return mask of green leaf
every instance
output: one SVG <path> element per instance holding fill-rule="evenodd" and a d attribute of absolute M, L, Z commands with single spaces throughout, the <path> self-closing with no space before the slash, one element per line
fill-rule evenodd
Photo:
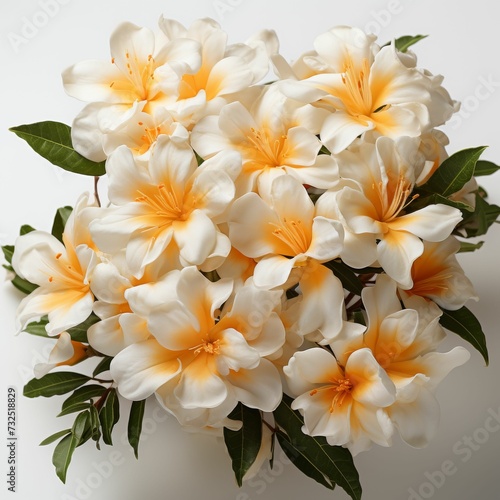
<path fill-rule="evenodd" d="M 307 455 L 301 453 L 292 442 L 286 433 L 279 431 L 276 434 L 279 443 L 282 449 L 296 467 L 302 472 L 327 488 L 332 490 L 335 488 L 336 484 L 329 481 L 319 468 L 315 465 Z"/>
<path fill-rule="evenodd" d="M 6 261 L 10 264 L 12 263 L 12 258 L 14 251 L 14 246 L 10 245 L 6 245 L 1 247 L 5 257 Z"/>
<path fill-rule="evenodd" d="M 9 129 L 23 139 L 40 155 L 55 165 L 72 172 L 85 175 L 98 176 L 105 174 L 105 161 L 97 163 L 87 159 L 75 151 L 72 145 L 71 136 L 71 128 L 67 125 L 57 122 L 47 121 L 36 123 L 23 125 Z"/>
<path fill-rule="evenodd" d="M 480 160 L 478 161 L 477 161 L 474 173 L 475 176 L 483 176 L 490 175 L 500 170 L 500 166 L 499 166 L 492 162 L 484 160 Z"/>
<path fill-rule="evenodd" d="M 35 230 L 32 226 L 28 225 L 22 225 L 20 229 L 20 236 L 27 234 L 31 232 L 35 231 Z"/>
<path fill-rule="evenodd" d="M 420 187 L 420 190 L 439 194 L 445 198 L 461 190 L 466 183 L 471 179 L 474 174 L 476 163 L 483 152 L 486 148 L 486 145 L 481 147 L 471 148 L 462 150 L 452 155 L 443 162 L 429 180 L 424 185 Z"/>
<path fill-rule="evenodd" d="M 324 437 L 312 437 L 302 433 L 303 419 L 298 411 L 294 411 L 291 407 L 293 399 L 284 394 L 282 402 L 274 412 L 275 420 L 280 429 L 278 438 L 283 445 L 283 449 L 292 462 L 305 474 L 331 489 L 336 484 L 342 487 L 353 500 L 360 500 L 362 491 L 358 473 L 354 465 L 350 452 L 345 448 L 329 445 Z"/>
<path fill-rule="evenodd" d="M 416 35 L 414 36 L 403 36 L 396 39 L 395 42 L 396 49 L 400 51 L 401 52 L 405 53 L 408 49 L 410 47 L 423 39 L 427 38 L 428 35 Z"/>
<path fill-rule="evenodd" d="M 351 268 L 342 262 L 333 260 L 323 264 L 332 271 L 337 278 L 341 281 L 344 288 L 350 292 L 360 296 L 363 289 L 363 284 Z"/>
<path fill-rule="evenodd" d="M 500 207 L 494 204 L 489 204 L 478 191 L 476 195 L 476 204 L 474 213 L 468 215 L 459 225 L 454 232 L 461 237 L 463 231 L 465 231 L 467 237 L 474 237 L 486 234 L 491 225 L 496 222 L 500 214 Z"/>
<path fill-rule="evenodd" d="M 473 252 L 479 249 L 483 246 L 484 242 L 485 241 L 481 241 L 475 244 L 473 243 L 461 241 L 460 246 L 459 253 Z"/>
<path fill-rule="evenodd" d="M 91 326 L 101 320 L 93 313 L 83 322 L 83 323 L 67 330 L 70 335 L 72 340 L 78 342 L 88 343 L 87 332 L 90 327 Z"/>
<path fill-rule="evenodd" d="M 457 334 L 478 350 L 485 360 L 487 366 L 489 363 L 489 357 L 487 348 L 485 335 L 479 322 L 473 313 L 464 306 L 460 309 L 455 311 L 443 310 L 443 314 L 440 319 L 440 322 L 443 327 Z"/>
<path fill-rule="evenodd" d="M 27 325 L 23 330 L 25 332 L 32 335 L 48 338 L 52 338 L 47 334 L 46 328 L 45 328 L 48 323 L 48 319 L 45 315 L 40 321 L 36 322 L 32 322 Z"/>
<path fill-rule="evenodd" d="M 52 373 L 49 373 L 39 379 L 34 378 L 24 386 L 23 396 L 33 398 L 41 396 L 48 397 L 65 394 L 81 386 L 91 379 L 88 376 L 71 372 L 56 372 Z"/>
<path fill-rule="evenodd" d="M 59 417 L 73 413 L 79 412 L 80 411 L 89 409 L 91 405 L 89 402 L 81 402 L 68 406 L 60 412 L 57 416 L 58 417 Z"/>
<path fill-rule="evenodd" d="M 262 440 L 262 419 L 260 411 L 255 409 L 251 409 L 239 403 L 229 416 L 230 419 L 241 421 L 242 425 L 241 429 L 236 432 L 224 427 L 224 438 L 227 449 L 232 461 L 232 466 L 238 485 L 242 487 L 243 478 L 246 473 L 254 462 L 260 449 Z"/>
<path fill-rule="evenodd" d="M 15 288 L 16 287 L 18 290 L 27 295 L 31 293 L 36 289 L 38 288 L 38 285 L 33 284 L 22 278 L 21 278 L 16 274 L 14 278 L 11 281 L 11 282 Z"/>
<path fill-rule="evenodd" d="M 69 206 L 65 206 L 58 209 L 55 216 L 51 232 L 52 235 L 62 242 L 62 235 L 68 219 L 72 212 L 73 208 Z"/>
<path fill-rule="evenodd" d="M 145 408 L 146 400 L 142 400 L 140 401 L 133 401 L 130 410 L 129 418 L 128 423 L 128 440 L 134 451 L 135 458 L 138 459 L 138 450 L 141 432 L 142 430 L 142 424 Z"/>
<path fill-rule="evenodd" d="M 91 436 L 94 441 L 96 441 L 96 445 L 97 449 L 100 449 L 99 441 L 101 436 L 101 429 L 98 410 L 93 404 L 90 409 L 90 420 Z"/>
<path fill-rule="evenodd" d="M 73 453 L 76 448 L 81 441 L 89 420 L 90 415 L 88 411 L 79 414 L 76 419 L 71 430 L 71 433 L 62 439 L 55 448 L 53 453 L 52 462 L 56 469 L 56 473 L 63 483 L 65 483 L 67 470 L 70 464 Z"/>
<path fill-rule="evenodd" d="M 364 326 L 366 326 L 366 319 L 361 309 L 354 311 L 352 315 L 353 319 L 354 322 L 360 324 Z"/>
<path fill-rule="evenodd" d="M 112 431 L 119 418 L 119 400 L 115 389 L 111 389 L 109 392 L 103 407 L 99 414 L 102 430 L 102 435 L 104 443 L 108 445 L 112 445 L 112 436 L 111 438 Z"/>
<path fill-rule="evenodd" d="M 110 368 L 110 364 L 113 359 L 113 357 L 104 357 L 98 364 L 95 368 L 93 372 L 93 377 L 95 377 L 101 373 L 102 373 L 109 370 Z"/>
<path fill-rule="evenodd" d="M 66 429 L 57 432 L 48 437 L 42 441 L 39 445 L 40 446 L 44 446 L 50 444 L 55 441 L 61 437 L 71 433 L 71 429 Z"/>
<path fill-rule="evenodd" d="M 62 404 L 62 411 L 78 403 L 88 401 L 92 398 L 96 397 L 100 397 L 107 389 L 101 385 L 95 384 L 90 384 L 79 388 L 75 390 L 73 394 L 68 397 Z"/>

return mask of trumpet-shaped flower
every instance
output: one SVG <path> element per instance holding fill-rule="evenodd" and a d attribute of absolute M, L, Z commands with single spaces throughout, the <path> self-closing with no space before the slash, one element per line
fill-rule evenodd
<path fill-rule="evenodd" d="M 343 288 L 339 280 L 326 268 L 319 264 L 337 258 L 342 249 L 343 230 L 340 223 L 324 216 L 315 215 L 315 206 L 309 197 L 305 188 L 292 176 L 285 175 L 274 178 L 268 196 L 262 197 L 255 193 L 248 193 L 235 201 L 230 211 L 229 234 L 231 241 L 235 248 L 248 257 L 259 259 L 254 271 L 254 281 L 256 285 L 269 289 L 282 286 L 286 288 L 299 283 L 304 299 L 301 304 L 299 328 L 303 336 L 320 328 L 326 338 L 334 338 L 343 328 Z"/>
<path fill-rule="evenodd" d="M 366 348 L 357 350 L 348 356 L 344 365 L 340 364 L 332 353 L 327 350 L 315 347 L 295 354 L 283 369 L 290 389 L 295 398 L 292 404 L 292 408 L 301 412 L 304 417 L 303 433 L 313 436 L 325 436 L 329 444 L 347 446 L 355 453 L 369 447 L 372 441 L 383 446 L 390 446 L 393 427 L 385 409 L 395 402 L 395 387 L 374 357 L 370 350 Z"/>
<path fill-rule="evenodd" d="M 211 270 L 218 266 L 231 249 L 228 238 L 219 231 L 213 219 L 221 215 L 234 197 L 234 179 L 242 166 L 238 153 L 224 152 L 198 167 L 193 151 L 188 147 L 173 143 L 165 135 L 158 140 L 147 165 L 137 161 L 127 147 L 120 147 L 108 161 L 109 187 L 109 197 L 114 206 L 102 211 L 102 217 L 92 223 L 91 230 L 96 242 L 101 250 L 114 253 L 126 248 L 126 263 L 135 277 L 140 279 L 146 266 L 161 257 L 173 256 L 184 265 L 204 266 L 204 270 Z"/>
<path fill-rule="evenodd" d="M 55 336 L 81 323 L 91 314 L 94 298 L 90 288 L 90 277 L 97 260 L 94 251 L 94 244 L 88 231 L 88 210 L 83 210 L 87 207 L 88 199 L 84 194 L 77 203 L 67 222 L 62 238 L 62 242 L 52 235 L 42 231 L 33 231 L 21 236 L 16 240 L 12 264 L 17 274 L 39 287 L 21 301 L 16 315 L 22 329 L 29 321 L 48 315 L 49 322 L 46 326 L 47 334 Z"/>
<path fill-rule="evenodd" d="M 97 351 L 109 356 L 114 356 L 129 345 L 145 340 L 150 337 L 146 320 L 131 310 L 127 297 L 128 290 L 141 285 L 157 281 L 174 268 L 181 268 L 180 263 L 168 258 L 160 259 L 147 266 L 144 273 L 140 279 L 135 278 L 126 265 L 125 252 L 121 252 L 108 259 L 103 259 L 93 270 L 91 288 L 97 300 L 94 304 L 93 311 L 101 320 L 90 327 L 88 331 L 89 344 Z M 161 300 L 165 299 L 167 295 L 163 294 Z"/>
<path fill-rule="evenodd" d="M 339 25 L 315 39 L 315 51 L 302 57 L 294 78 L 304 78 L 300 81 L 286 80 L 282 89 L 291 97 L 330 110 L 331 114 L 325 121 L 321 131 L 321 141 L 334 153 L 338 153 L 350 145 L 355 138 L 367 131 L 374 130 L 383 135 L 393 138 L 404 136 L 416 137 L 443 123 L 450 118 L 455 109 L 455 104 L 441 85 L 441 79 L 415 68 L 415 59 L 412 55 L 399 53 L 393 44 L 381 48 L 375 44 L 375 36 L 367 35 L 358 29 Z M 291 67 L 284 76 L 293 76 L 294 72 Z"/>
<path fill-rule="evenodd" d="M 455 255 L 460 248 L 460 243 L 455 237 L 451 236 L 442 242 L 436 243 L 424 242 L 424 250 L 421 256 L 416 259 L 411 269 L 412 287 L 400 291 L 405 296 L 411 296 L 416 295 L 430 299 L 437 303 L 442 309 L 453 310 L 460 309 L 470 299 L 477 299 L 471 282 L 466 276 Z"/>
<path fill-rule="evenodd" d="M 72 341 L 70 334 L 66 332 L 62 332 L 59 336 L 56 343 L 51 351 L 47 362 L 37 363 L 34 367 L 34 373 L 36 378 L 40 378 L 42 377 L 58 366 L 72 366 L 87 358 L 87 346 L 79 342 Z"/>
<path fill-rule="evenodd" d="M 122 23 L 113 33 L 110 41 L 111 61 L 84 61 L 69 68 L 63 72 L 63 81 L 66 92 L 70 95 L 91 104 L 84 108 L 76 119 L 72 132 L 73 146 L 83 155 L 95 161 L 103 160 L 106 156 L 101 141 L 95 141 L 95 134 L 112 132 L 122 127 L 139 112 L 151 114 L 159 107 L 165 107 L 177 100 L 179 85 L 183 74 L 192 73 L 199 69 L 201 61 L 200 44 L 194 40 L 182 39 L 168 41 L 160 40 L 148 28 L 140 28 L 130 23 Z"/>
<path fill-rule="evenodd" d="M 203 116 L 218 113 L 220 107 L 227 103 L 231 95 L 242 91 L 261 80 L 269 70 L 268 49 L 278 44 L 275 33 L 271 31 L 263 31 L 246 43 L 227 45 L 228 36 L 213 19 L 206 18 L 197 20 L 187 29 L 177 21 L 161 17 L 159 22 L 160 28 L 168 41 L 191 40 L 198 42 L 201 47 L 201 62 L 196 71 L 184 74 L 178 87 L 178 98 L 176 103 L 169 108 L 180 122 L 190 129 Z"/>
<path fill-rule="evenodd" d="M 438 384 L 448 375 L 451 370 L 465 363 L 470 356 L 467 350 L 462 347 L 457 347 L 446 353 L 435 352 L 437 347 L 445 337 L 444 331 L 438 322 L 442 312 L 435 304 L 427 303 L 418 296 L 405 300 L 405 304 L 410 309 L 402 309 L 396 293 L 396 283 L 385 275 L 379 275 L 375 286 L 363 289 L 362 298 L 367 314 L 368 324 L 366 332 L 353 341 L 344 343 L 340 352 L 349 352 L 369 348 L 396 387 L 396 401 L 387 411 L 405 441 L 414 447 L 422 447 L 428 444 L 437 430 L 439 422 L 439 405 L 433 393 Z"/>
<path fill-rule="evenodd" d="M 338 171 L 336 163 L 330 155 L 318 155 L 322 143 L 316 137 L 326 116 L 324 110 L 305 105 L 284 96 L 275 84 L 263 87 L 259 96 L 245 105 L 241 101 L 232 102 L 223 108 L 218 116 L 209 116 L 200 121 L 194 128 L 191 138 L 193 147 L 203 158 L 208 158 L 225 149 L 235 150 L 241 153 L 243 162 L 242 172 L 237 180 L 237 193 L 240 195 L 250 191 L 261 191 L 264 186 L 269 185 L 275 176 L 286 173 L 298 179 L 301 183 L 324 189 L 331 187 L 338 181 Z"/>
<path fill-rule="evenodd" d="M 349 237 L 345 242 L 345 248 L 341 256 L 347 264 L 356 267 L 364 267 L 377 261 L 389 275 L 404 287 L 411 287 L 411 265 L 424 251 L 423 241 L 439 242 L 446 239 L 461 219 L 461 214 L 458 209 L 442 204 L 432 204 L 408 214 L 407 209 L 415 198 L 411 196 L 415 182 L 412 159 L 418 146 L 411 138 L 401 138 L 395 142 L 388 138 L 380 137 L 375 144 L 362 143 L 357 151 L 346 151 L 339 155 L 339 165 L 341 177 L 356 182 L 358 187 L 350 183 L 334 194 L 339 211 Z M 323 201 L 318 199 L 319 211 L 329 197 L 325 197 Z"/>
<path fill-rule="evenodd" d="M 279 350 L 285 341 L 285 331 L 277 312 L 282 292 L 259 290 L 250 281 L 233 295 L 233 281 L 224 279 L 212 284 L 193 267 L 170 273 L 166 276 L 175 299 L 167 298 L 159 305 L 155 301 L 156 290 L 165 288 L 161 281 L 129 290 L 128 299 L 132 309 L 147 315 L 147 324 L 153 338 L 129 346 L 118 354 L 112 362 L 111 371 L 121 393 L 129 399 L 138 400 L 156 393 L 162 404 L 184 424 L 198 422 L 199 426 L 213 425 L 225 418 L 239 401 L 247 406 L 273 412 L 281 399 L 282 389 L 278 370 L 265 357 Z"/>

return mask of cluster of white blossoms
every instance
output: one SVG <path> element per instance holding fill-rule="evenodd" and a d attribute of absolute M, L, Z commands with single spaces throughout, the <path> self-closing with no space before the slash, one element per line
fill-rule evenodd
<path fill-rule="evenodd" d="M 187 29 L 176 21 L 161 18 L 159 33 L 124 22 L 111 36 L 111 60 L 80 62 L 62 73 L 66 93 L 87 103 L 72 125 L 73 148 L 91 161 L 106 161 L 109 203 L 104 207 L 82 195 L 66 224 L 62 242 L 40 230 L 18 237 L 12 264 L 18 275 L 39 287 L 19 305 L 20 328 L 47 314 L 47 333 L 59 339 L 48 363 L 38 367 L 37 375 L 82 359 L 78 345 L 65 332 L 95 314 L 100 319 L 87 332 L 92 352 L 112 357 L 110 374 L 121 396 L 136 402 L 154 394 L 163 407 L 188 428 L 220 430 L 239 425 L 227 417 L 239 403 L 270 415 L 287 393 L 304 418 L 303 432 L 359 453 L 375 443 L 388 447 L 396 430 L 413 447 L 425 446 L 438 428 L 439 410 L 434 388 L 450 371 L 470 358 L 462 346 L 445 353 L 436 351 L 445 334 L 439 320 L 443 310 L 456 311 L 475 295 L 455 256 L 460 245 L 453 233 L 463 216 L 451 203 L 419 204 L 414 190 L 425 183 L 445 160 L 447 139 L 438 128 L 459 108 L 442 86 L 442 78 L 417 67 L 414 53 L 398 51 L 394 42 L 380 48 L 374 36 L 350 27 L 336 27 L 315 39 L 314 48 L 289 65 L 280 55 L 276 34 L 265 30 L 245 43 L 228 44 L 227 36 L 213 19 L 197 20 Z M 364 288 L 359 296 L 348 292 L 335 269 L 349 269 Z M 261 83 L 271 70 L 277 75 L 270 84 Z M 267 431 L 263 451 L 271 442 Z"/>

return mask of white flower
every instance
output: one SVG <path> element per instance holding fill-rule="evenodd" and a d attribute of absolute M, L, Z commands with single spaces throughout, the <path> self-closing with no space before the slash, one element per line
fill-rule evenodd
<path fill-rule="evenodd" d="M 304 417 L 303 433 L 313 436 L 325 436 L 329 444 L 348 446 L 354 453 L 367 449 L 372 441 L 383 446 L 390 446 L 393 428 L 385 409 L 395 402 L 395 387 L 373 356 L 369 349 L 359 349 L 344 358 L 345 364 L 341 365 L 330 351 L 318 347 L 295 353 L 284 370 L 292 394 L 296 397 L 292 404 L 292 408 L 301 412 Z"/>
<path fill-rule="evenodd" d="M 344 26 L 339 26 L 317 37 L 314 44 L 316 51 L 307 54 L 301 58 L 295 75 L 291 67 L 284 76 L 301 78 L 301 81 L 284 81 L 283 90 L 289 96 L 329 110 L 333 113 L 327 118 L 321 131 L 321 141 L 334 153 L 338 153 L 350 145 L 356 137 L 370 130 L 375 130 L 381 134 L 393 138 L 404 136 L 416 137 L 443 123 L 450 118 L 455 109 L 455 104 L 441 85 L 441 79 L 415 68 L 415 59 L 412 55 L 399 53 L 393 44 L 382 48 L 375 44 L 375 36 L 367 35 L 358 29 Z M 284 66 L 281 60 L 280 67 Z"/>
<path fill-rule="evenodd" d="M 17 238 L 12 263 L 17 275 L 38 286 L 38 288 L 22 300 L 17 311 L 17 317 L 21 329 L 30 321 L 48 315 L 49 322 L 46 326 L 47 334 L 55 336 L 83 322 L 91 313 L 94 300 L 90 287 L 89 278 L 96 261 L 93 242 L 88 232 L 88 220 L 86 216 L 89 212 L 84 210 L 89 199 L 84 194 L 78 201 L 73 212 L 68 219 L 63 235 L 63 243 L 50 234 L 42 231 L 33 231 Z"/>
<path fill-rule="evenodd" d="M 168 41 L 191 40 L 199 42 L 201 49 L 201 63 L 196 71 L 184 74 L 178 88 L 178 99 L 176 103 L 169 106 L 169 110 L 174 114 L 177 120 L 189 128 L 205 115 L 217 113 L 231 95 L 239 92 L 260 81 L 267 74 L 269 67 L 269 61 L 266 46 L 277 44 L 276 35 L 272 32 L 263 32 L 245 44 L 237 44 L 227 45 L 227 35 L 213 19 L 206 18 L 197 20 L 187 29 L 175 20 L 168 19 L 161 17 L 159 23 L 160 27 Z"/>
<path fill-rule="evenodd" d="M 341 257 L 347 264 L 357 268 L 371 265 L 377 260 L 386 273 L 405 287 L 411 287 L 411 265 L 423 252 L 423 240 L 437 242 L 445 240 L 462 218 L 458 209 L 442 204 L 429 205 L 408 214 L 406 209 L 414 199 L 411 195 L 415 181 L 412 163 L 418 143 L 409 138 L 402 138 L 396 141 L 380 136 L 375 145 L 363 142 L 353 151 L 345 151 L 338 156 L 341 177 L 350 181 L 337 193 L 329 195 L 334 197 L 346 229 L 345 245 Z M 327 195 L 318 200 L 318 211 L 321 213 L 323 203 L 332 202 Z"/>
<path fill-rule="evenodd" d="M 294 177 L 302 183 L 325 189 L 333 186 L 338 180 L 338 171 L 336 163 L 330 155 L 318 155 L 321 145 L 317 137 L 325 117 L 325 111 L 287 98 L 278 90 L 278 85 L 273 84 L 262 88 L 259 95 L 245 103 L 240 100 L 226 105 L 217 116 L 209 116 L 200 121 L 193 130 L 191 138 L 193 148 L 205 159 L 224 149 L 233 149 L 241 153 L 243 162 L 243 169 L 236 183 L 238 195 L 251 191 L 261 191 L 264 185 L 270 185 L 273 177 L 286 173 Z"/>
<path fill-rule="evenodd" d="M 471 282 L 466 276 L 455 255 L 460 248 L 460 243 L 455 237 L 451 236 L 442 242 L 436 243 L 424 242 L 424 249 L 422 255 L 415 260 L 411 270 L 412 284 L 411 288 L 404 288 L 400 291 L 405 297 L 415 295 L 431 299 L 444 309 L 451 310 L 458 310 L 470 299 L 478 300 Z"/>
<path fill-rule="evenodd" d="M 124 251 L 114 255 L 112 259 L 104 260 L 95 267 L 92 277 L 91 289 L 97 299 L 93 307 L 94 312 L 101 320 L 90 327 L 88 331 L 89 344 L 100 353 L 110 356 L 114 356 L 129 345 L 148 339 L 150 335 L 146 320 L 132 311 L 126 298 L 128 290 L 140 285 L 157 281 L 168 272 L 172 270 L 175 261 L 167 258 L 158 260 L 146 267 L 143 276 L 139 279 L 135 278 L 126 265 Z M 161 300 L 166 299 L 163 294 Z M 181 268 L 180 263 L 176 267 Z"/>
<path fill-rule="evenodd" d="M 198 167 L 192 148 L 173 143 L 165 136 L 160 136 L 147 164 L 137 161 L 127 147 L 119 147 L 107 162 L 109 178 L 109 199 L 115 205 L 102 211 L 102 218 L 93 222 L 91 226 L 93 237 L 101 250 L 114 254 L 126 248 L 126 263 L 135 277 L 140 279 L 146 266 L 159 258 L 180 259 L 181 264 L 203 266 L 205 270 L 213 270 L 231 250 L 228 238 L 219 231 L 213 219 L 221 215 L 235 196 L 233 180 L 242 166 L 238 153 L 224 152 Z"/>
<path fill-rule="evenodd" d="M 396 387 L 396 401 L 387 411 L 405 441 L 415 447 L 425 447 L 435 434 L 439 423 L 439 405 L 433 393 L 438 384 L 448 375 L 451 370 L 465 363 L 470 357 L 469 352 L 462 347 L 457 347 L 446 353 L 435 352 L 437 347 L 446 336 L 438 321 L 442 313 L 436 305 L 415 296 L 405 300 L 406 309 L 402 309 L 401 304 L 396 294 L 396 283 L 385 275 L 379 275 L 375 286 L 363 289 L 362 298 L 367 313 L 368 325 L 366 332 L 355 340 L 344 344 L 342 348 L 348 352 L 358 349 L 369 348 L 378 362 L 383 368 Z"/>
<path fill-rule="evenodd" d="M 278 370 L 265 357 L 279 350 L 285 341 L 284 328 L 275 310 L 279 305 L 282 292 L 259 290 L 250 281 L 232 296 L 233 282 L 227 279 L 212 283 L 191 267 L 169 273 L 166 277 L 175 294 L 175 299 L 166 298 L 159 306 L 155 295 L 166 287 L 161 282 L 134 288 L 126 293 L 132 309 L 147 315 L 148 329 L 154 337 L 127 347 L 116 356 L 111 365 L 111 373 L 122 395 L 133 400 L 142 399 L 155 392 L 163 405 L 185 425 L 215 425 L 227 416 L 239 401 L 247 406 L 273 412 L 281 400 L 282 389 Z M 221 314 L 217 312 L 227 300 Z"/>
<path fill-rule="evenodd" d="M 248 257 L 259 259 L 254 271 L 254 281 L 256 285 L 268 289 L 282 286 L 286 288 L 299 283 L 303 296 L 298 326 L 302 335 L 320 329 L 326 338 L 334 338 L 343 327 L 343 288 L 339 280 L 326 268 L 319 264 L 337 258 L 342 249 L 343 230 L 340 223 L 323 216 L 316 215 L 314 205 L 303 186 L 292 176 L 284 175 L 276 177 L 271 185 L 269 198 L 264 199 L 255 193 L 248 193 L 234 202 L 231 209 L 229 219 L 229 236 L 234 247 Z"/>
<path fill-rule="evenodd" d="M 62 332 L 59 336 L 56 343 L 51 351 L 47 362 L 43 363 L 37 363 L 34 367 L 34 373 L 36 378 L 40 378 L 47 374 L 54 368 L 58 366 L 71 366 L 87 358 L 86 346 L 79 342 L 72 341 L 70 334 L 66 332 Z"/>
<path fill-rule="evenodd" d="M 63 81 L 66 92 L 71 96 L 90 103 L 76 118 L 72 132 L 73 146 L 83 155 L 95 161 L 103 160 L 106 156 L 103 150 L 102 135 L 111 133 L 122 127 L 131 120 L 135 121 L 138 111 L 153 115 L 155 110 L 177 100 L 179 83 L 183 74 L 196 71 L 201 63 L 200 44 L 194 40 L 184 39 L 170 41 L 160 40 L 148 28 L 140 28 L 130 23 L 122 23 L 113 33 L 110 41 L 111 61 L 84 61 L 69 68 L 63 72 Z"/>

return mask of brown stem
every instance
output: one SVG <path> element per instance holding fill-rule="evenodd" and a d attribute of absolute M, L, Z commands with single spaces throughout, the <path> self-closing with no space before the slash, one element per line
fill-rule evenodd
<path fill-rule="evenodd" d="M 97 203 L 100 208 L 101 206 L 101 204 L 98 192 L 98 183 L 100 178 L 99 176 L 95 176 L 94 179 L 94 195 Z"/>

